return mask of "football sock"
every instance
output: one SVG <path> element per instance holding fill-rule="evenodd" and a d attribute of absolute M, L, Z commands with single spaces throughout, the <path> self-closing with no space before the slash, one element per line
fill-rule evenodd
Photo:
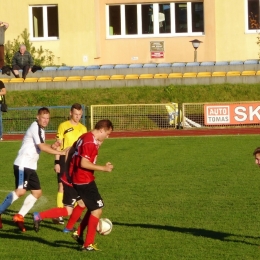
<path fill-rule="evenodd" d="M 88 225 L 86 237 L 84 245 L 84 247 L 86 247 L 91 244 L 95 244 L 94 243 L 96 233 L 96 229 L 99 221 L 99 218 L 96 217 L 91 214 L 90 215 Z"/>
<path fill-rule="evenodd" d="M 6 197 L 2 204 L 0 206 L 0 214 L 1 214 L 15 201 L 19 198 L 16 194 L 15 191 L 13 191 L 9 193 Z"/>
<path fill-rule="evenodd" d="M 80 217 L 82 213 L 85 208 L 86 207 L 80 207 L 78 204 L 73 210 L 73 211 L 70 217 L 66 226 L 67 229 L 73 229 L 74 225 Z"/>
<path fill-rule="evenodd" d="M 31 194 L 29 194 L 25 199 L 23 205 L 18 213 L 19 214 L 23 216 L 24 217 L 29 211 L 33 206 L 37 200 L 37 198 L 36 198 Z"/>
<path fill-rule="evenodd" d="M 63 202 L 63 192 L 58 192 L 57 195 L 57 207 L 61 207 L 60 208 L 64 207 L 62 200 Z"/>
<path fill-rule="evenodd" d="M 88 224 L 90 215 L 91 212 L 89 211 L 87 211 L 79 226 L 78 227 L 77 232 L 79 236 L 82 236 L 84 231 Z"/>
<path fill-rule="evenodd" d="M 68 212 L 66 208 L 64 207 L 62 208 L 54 208 L 41 212 L 39 212 L 39 214 L 41 218 L 41 219 L 50 218 L 57 218 L 63 216 L 68 216 Z"/>

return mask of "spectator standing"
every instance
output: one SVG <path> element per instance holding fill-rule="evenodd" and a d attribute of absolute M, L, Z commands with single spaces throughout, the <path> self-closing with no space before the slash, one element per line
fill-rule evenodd
<path fill-rule="evenodd" d="M 9 26 L 9 24 L 5 22 L 1 21 L 0 22 L 0 68 L 1 70 L 4 65 L 4 50 L 5 36 L 5 32 Z"/>
<path fill-rule="evenodd" d="M 2 116 L 1 106 L 2 104 L 3 98 L 6 94 L 6 89 L 4 84 L 1 80 L 0 82 L 0 141 L 3 141 L 3 131 Z"/>
<path fill-rule="evenodd" d="M 31 54 L 27 51 L 26 50 L 26 46 L 23 44 L 19 46 L 19 51 L 16 52 L 13 57 L 12 62 L 12 69 L 15 77 L 17 78 L 21 77 L 19 75 L 19 70 L 22 70 L 22 78 L 24 78 L 25 79 L 28 73 L 29 72 L 30 72 L 34 64 L 33 58 L 32 58 Z"/>

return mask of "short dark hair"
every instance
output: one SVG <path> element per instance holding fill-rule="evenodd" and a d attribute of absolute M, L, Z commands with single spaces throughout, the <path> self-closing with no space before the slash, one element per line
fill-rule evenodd
<path fill-rule="evenodd" d="M 260 153 L 260 147 L 258 147 L 254 150 L 253 155 L 254 156 L 259 153 Z"/>
<path fill-rule="evenodd" d="M 71 111 L 72 113 L 73 109 L 80 110 L 82 110 L 82 108 L 81 104 L 77 103 L 74 103 L 71 107 Z"/>
<path fill-rule="evenodd" d="M 38 110 L 38 115 L 45 114 L 50 114 L 50 112 L 48 108 L 47 107 L 43 107 Z"/>
<path fill-rule="evenodd" d="M 95 129 L 98 130 L 103 128 L 107 130 L 110 129 L 114 130 L 113 129 L 113 125 L 111 121 L 107 119 L 103 119 L 103 120 L 98 121 L 95 126 Z"/>
<path fill-rule="evenodd" d="M 5 86 L 3 82 L 3 81 L 0 80 L 0 89 L 5 88 Z"/>

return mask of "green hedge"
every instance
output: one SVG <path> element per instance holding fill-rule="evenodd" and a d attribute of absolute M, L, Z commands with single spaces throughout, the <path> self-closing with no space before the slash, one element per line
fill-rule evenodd
<path fill-rule="evenodd" d="M 221 85 L 204 85 L 180 86 L 150 87 L 151 86 L 143 87 L 115 88 L 81 89 L 61 90 L 47 90 L 25 91 L 7 91 L 7 102 L 10 107 L 39 106 L 46 106 L 69 105 L 76 102 L 83 104 L 87 106 L 94 104 L 150 104 L 155 103 L 180 102 L 195 102 L 211 102 L 254 101 L 260 100 L 260 84 L 251 84 L 253 85 L 239 84 L 234 85 L 228 84 Z"/>

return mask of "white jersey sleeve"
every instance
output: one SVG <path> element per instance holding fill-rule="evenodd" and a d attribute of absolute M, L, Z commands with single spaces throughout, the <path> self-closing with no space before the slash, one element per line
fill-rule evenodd
<path fill-rule="evenodd" d="M 31 124 L 31 125 L 26 132 L 24 137 L 23 140 L 22 145 L 14 162 L 15 165 L 24 167 L 36 170 L 37 168 L 37 162 L 39 158 L 40 150 L 38 146 L 40 143 L 44 143 L 45 141 L 45 133 L 44 129 L 40 127 L 38 123 L 36 121 Z"/>

